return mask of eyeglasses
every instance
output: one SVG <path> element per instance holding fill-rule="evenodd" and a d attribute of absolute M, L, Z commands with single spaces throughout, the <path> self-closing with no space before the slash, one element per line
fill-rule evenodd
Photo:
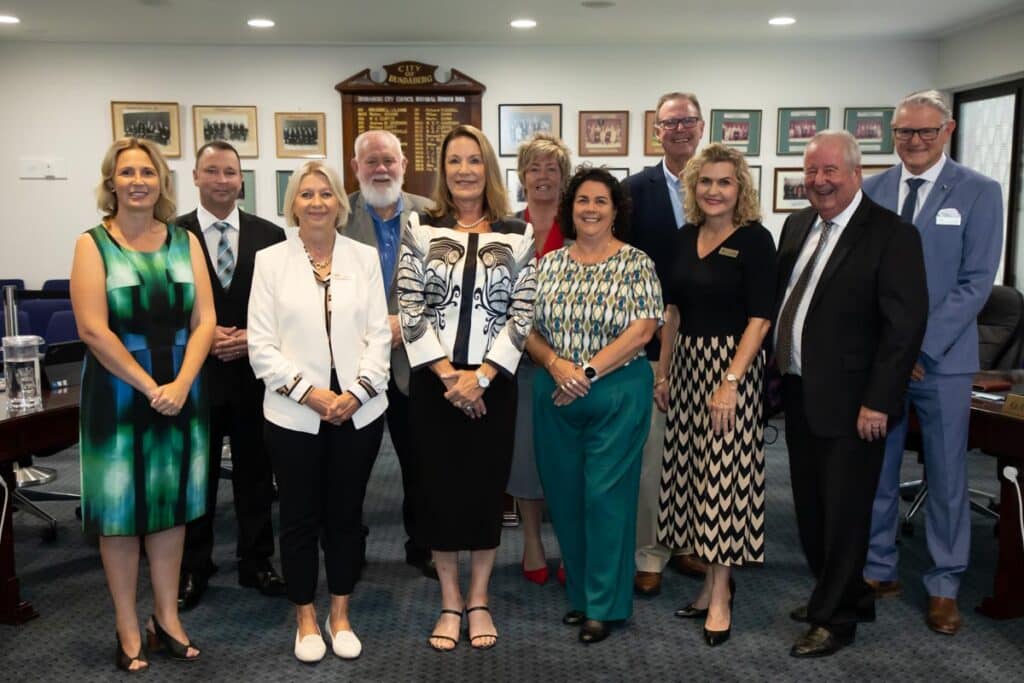
<path fill-rule="evenodd" d="M 929 142 L 935 140 L 944 127 L 914 128 L 895 127 L 892 129 L 895 138 L 901 141 L 910 141 L 916 133 L 922 141 Z"/>
<path fill-rule="evenodd" d="M 656 125 L 661 128 L 667 130 L 674 130 L 680 127 L 688 128 L 692 128 L 697 125 L 697 123 L 701 121 L 701 118 L 696 116 L 688 116 L 690 117 L 675 118 L 658 121 Z"/>

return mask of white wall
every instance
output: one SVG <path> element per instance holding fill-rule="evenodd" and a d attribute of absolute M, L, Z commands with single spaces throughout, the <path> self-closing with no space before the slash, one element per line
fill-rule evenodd
<path fill-rule="evenodd" d="M 968 87 L 1005 80 L 1024 73 L 1024 11 L 1012 15 L 1000 17 L 990 22 L 954 33 L 938 42 L 938 70 L 935 87 L 947 90 L 962 90 Z"/>
<path fill-rule="evenodd" d="M 485 84 L 482 119 L 485 131 L 495 139 L 498 103 L 563 103 L 563 136 L 575 150 L 579 109 L 630 109 L 630 157 L 591 160 L 636 171 L 656 160 L 642 155 L 642 116 L 665 90 L 691 90 L 699 94 L 707 119 L 712 108 L 761 108 L 763 113 L 761 156 L 749 161 L 762 166 L 762 202 L 770 213 L 773 167 L 800 165 L 799 157 L 775 157 L 777 107 L 830 105 L 832 127 L 842 127 L 843 108 L 890 105 L 910 90 L 936 85 L 937 46 L 934 42 L 908 43 L 710 46 L 586 48 L 405 47 L 241 48 L 25 43 L 0 43 L 0 201 L 6 221 L 0 231 L 0 277 L 25 277 L 32 288 L 47 278 L 67 277 L 75 236 L 98 221 L 93 195 L 101 158 L 111 139 L 110 100 L 177 101 L 181 106 L 182 158 L 169 162 L 177 172 L 180 209 L 189 211 L 198 199 L 189 174 L 195 156 L 190 112 L 193 105 L 257 105 L 260 157 L 242 163 L 256 172 L 257 213 L 277 221 L 274 170 L 294 168 L 300 161 L 274 158 L 274 111 L 326 111 L 329 163 L 340 165 L 340 98 L 333 85 L 363 69 L 408 59 L 440 65 L 442 78 L 453 66 Z M 68 180 L 18 180 L 19 157 L 64 157 Z M 765 223 L 777 232 L 786 216 L 766 214 Z M 872 156 L 865 163 L 890 163 L 896 158 Z"/>

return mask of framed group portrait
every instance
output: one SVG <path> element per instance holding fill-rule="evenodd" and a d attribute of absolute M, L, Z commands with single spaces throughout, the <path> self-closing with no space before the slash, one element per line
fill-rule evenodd
<path fill-rule="evenodd" d="M 251 214 L 256 214 L 256 201 L 255 170 L 241 170 L 242 178 L 242 185 L 236 203 L 241 210 Z"/>
<path fill-rule="evenodd" d="M 778 116 L 777 155 L 802 155 L 807 145 L 816 133 L 827 129 L 829 122 L 829 107 L 802 107 L 798 108 L 779 108 Z"/>
<path fill-rule="evenodd" d="M 518 146 L 540 132 L 562 138 L 562 104 L 500 104 L 498 108 L 499 124 L 499 157 L 513 157 L 517 155 Z"/>
<path fill-rule="evenodd" d="M 894 147 L 891 126 L 895 108 L 890 107 L 876 107 L 874 108 L 847 108 L 844 113 L 844 128 L 854 136 L 858 143 L 862 154 L 892 154 Z"/>
<path fill-rule="evenodd" d="M 285 216 L 284 205 L 284 200 L 287 186 L 293 172 L 292 170 L 278 170 L 276 173 L 276 192 L 277 216 Z"/>
<path fill-rule="evenodd" d="M 760 165 L 749 165 L 748 168 L 751 176 L 753 188 L 757 194 L 759 202 L 761 197 L 761 190 L 762 168 Z"/>
<path fill-rule="evenodd" d="M 579 156 L 628 156 L 629 111 L 579 111 L 579 141 L 578 152 Z"/>
<path fill-rule="evenodd" d="M 326 140 L 325 113 L 320 112 L 292 113 L 288 112 L 282 113 L 275 113 L 275 128 L 276 156 L 282 158 L 295 158 L 318 159 L 326 158 Z"/>
<path fill-rule="evenodd" d="M 511 207 L 516 211 L 522 210 L 526 205 L 526 200 L 525 191 L 520 181 L 517 168 L 510 168 L 505 170 L 505 183 Z"/>
<path fill-rule="evenodd" d="M 774 175 L 774 191 L 773 212 L 782 213 L 794 212 L 810 205 L 805 188 L 803 168 L 797 167 L 775 168 Z"/>
<path fill-rule="evenodd" d="M 712 110 L 711 117 L 710 141 L 721 143 L 739 150 L 746 156 L 756 156 L 760 155 L 762 110 Z"/>
<path fill-rule="evenodd" d="M 628 167 L 605 167 L 606 170 L 620 182 L 624 181 L 630 174 Z"/>
<path fill-rule="evenodd" d="M 131 137 L 148 140 L 155 143 L 166 158 L 181 158 L 180 113 L 178 102 L 139 102 L 111 101 L 111 111 L 113 138 Z"/>
<path fill-rule="evenodd" d="M 195 105 L 193 109 L 193 124 L 196 152 L 205 144 L 218 140 L 230 143 L 242 158 L 255 158 L 259 156 L 256 106 L 203 106 Z"/>
<path fill-rule="evenodd" d="M 892 167 L 888 165 L 883 164 L 879 165 L 861 165 L 862 179 L 866 179 L 872 176 L 885 171 Z"/>
<path fill-rule="evenodd" d="M 655 130 L 656 118 L 656 111 L 652 110 L 647 110 L 644 114 L 644 156 L 664 156 L 664 150 Z"/>

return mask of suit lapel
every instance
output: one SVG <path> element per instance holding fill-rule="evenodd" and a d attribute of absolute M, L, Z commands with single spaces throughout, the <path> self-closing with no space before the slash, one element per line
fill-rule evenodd
<path fill-rule="evenodd" d="M 859 240 L 860 234 L 872 208 L 873 204 L 866 195 L 862 195 L 860 204 L 848 223 L 843 230 L 818 280 L 808 308 L 808 316 L 814 308 L 829 281 L 835 274 L 843 262 L 849 255 L 853 247 Z"/>
<path fill-rule="evenodd" d="M 877 197 L 871 197 L 876 203 L 898 214 L 899 210 L 898 204 L 900 179 L 902 175 L 902 165 L 898 164 L 885 171 L 879 183 L 879 191 Z"/>
<path fill-rule="evenodd" d="M 251 281 L 256 249 L 255 241 L 256 237 L 250 227 L 251 217 L 239 210 L 239 239 L 238 254 L 236 255 L 235 270 L 232 281 L 249 283 Z"/>
<path fill-rule="evenodd" d="M 786 240 L 780 245 L 779 264 L 779 271 L 780 277 L 778 293 L 778 297 L 781 301 L 792 275 L 793 269 L 809 233 L 810 229 L 818 216 L 813 209 L 807 209 L 804 214 L 794 216 L 791 232 L 786 236 Z"/>
<path fill-rule="evenodd" d="M 217 275 L 216 269 L 211 258 L 205 236 L 199 226 L 197 210 L 185 215 L 179 224 L 186 228 L 196 236 L 203 252 L 209 275 L 215 294 L 224 295 L 225 291 Z"/>

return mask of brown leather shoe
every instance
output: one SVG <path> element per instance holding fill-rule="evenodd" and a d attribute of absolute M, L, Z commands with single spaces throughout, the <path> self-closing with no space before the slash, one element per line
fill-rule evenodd
<path fill-rule="evenodd" d="M 650 597 L 658 595 L 661 591 L 662 575 L 656 572 L 651 572 L 637 571 L 634 578 L 634 589 L 637 594 Z"/>
<path fill-rule="evenodd" d="M 707 568 L 706 563 L 694 555 L 675 555 L 670 558 L 668 565 L 676 571 L 684 575 L 696 578 L 704 578 Z"/>
<path fill-rule="evenodd" d="M 955 635 L 962 625 L 962 619 L 958 609 L 956 599 L 931 596 L 929 600 L 927 623 L 930 629 L 938 633 L 949 635 Z"/>
<path fill-rule="evenodd" d="M 902 583 L 897 580 L 890 581 L 884 580 L 865 579 L 865 582 L 870 586 L 874 593 L 876 599 L 881 599 L 891 597 L 899 597 L 902 593 Z"/>

